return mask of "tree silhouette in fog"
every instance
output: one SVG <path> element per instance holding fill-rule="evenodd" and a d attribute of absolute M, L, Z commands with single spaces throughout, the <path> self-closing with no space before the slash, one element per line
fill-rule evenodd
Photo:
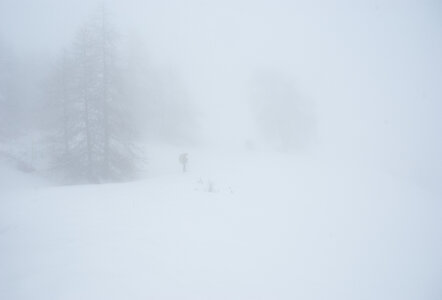
<path fill-rule="evenodd" d="M 123 91 L 123 81 L 121 69 L 118 64 L 117 35 L 104 8 L 102 9 L 81 28 L 71 48 L 63 53 L 54 71 L 50 87 L 53 118 L 53 159 L 56 168 L 63 172 L 71 179 L 78 181 L 96 182 L 122 180 L 131 177 L 135 169 L 135 157 L 134 153 L 132 128 Z"/>
<path fill-rule="evenodd" d="M 260 71 L 256 73 L 252 80 L 251 103 L 253 115 L 258 131 L 263 139 L 273 147 L 285 151 L 301 151 L 310 145 L 315 135 L 315 119 L 312 104 L 298 93 L 292 81 L 281 73 L 273 70 Z"/>

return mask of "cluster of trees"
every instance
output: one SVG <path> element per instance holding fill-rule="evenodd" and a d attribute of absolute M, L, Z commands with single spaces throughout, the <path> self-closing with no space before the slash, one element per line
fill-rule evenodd
<path fill-rule="evenodd" d="M 19 90 L 29 90 L 29 86 L 24 86 L 23 76 L 15 73 L 14 60 L 9 52 L 0 47 L 0 146 L 10 143 L 14 139 L 32 139 L 32 152 L 38 151 L 42 159 L 44 168 L 65 182 L 76 183 L 91 183 L 126 180 L 134 177 L 144 161 L 141 149 L 144 144 L 157 140 L 164 142 L 190 142 L 194 119 L 185 90 L 180 87 L 173 72 L 162 72 L 153 67 L 146 58 L 147 50 L 141 47 L 128 47 L 116 30 L 106 10 L 102 7 L 79 29 L 70 46 L 66 47 L 52 63 L 51 68 L 46 66 L 34 73 L 33 81 L 37 82 L 40 90 L 27 96 L 33 99 L 32 113 L 33 119 L 32 125 L 25 128 L 20 124 L 29 123 L 29 115 L 22 112 L 31 110 L 29 105 L 17 107 L 24 97 Z M 28 133 L 32 130 L 34 134 L 30 138 Z M 20 132 L 12 129 L 21 128 Z"/>

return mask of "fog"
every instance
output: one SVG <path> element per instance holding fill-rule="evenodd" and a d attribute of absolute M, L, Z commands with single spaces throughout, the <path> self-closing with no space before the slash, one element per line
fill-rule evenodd
<path fill-rule="evenodd" d="M 0 177 L 6 181 L 0 188 L 8 190 L 9 186 L 41 186 L 140 181 L 153 188 L 150 179 L 173 174 L 179 153 L 189 153 L 189 167 L 198 184 L 195 190 L 217 191 L 221 194 L 234 190 L 227 182 L 229 171 L 284 158 L 279 170 L 291 170 L 297 174 L 286 173 L 289 178 L 312 178 L 306 185 L 317 183 L 317 189 L 343 174 L 359 182 L 345 181 L 359 195 L 367 190 L 358 183 L 365 182 L 372 190 L 360 197 L 375 198 L 382 190 L 398 192 L 378 199 L 408 199 L 410 193 L 427 204 L 442 197 L 442 51 L 442 3 L 437 0 L 382 1 L 268 0 L 176 0 L 158 1 L 124 0 L 91 1 L 81 0 L 0 0 L 0 166 L 13 169 L 13 176 L 0 168 Z M 258 169 L 268 176 L 263 182 L 278 185 L 276 164 L 267 164 L 268 169 Z M 177 187 L 175 177 L 163 180 Z M 441 216 L 438 203 L 434 215 Z"/>
<path fill-rule="evenodd" d="M 144 45 L 145 55 L 152 67 L 174 73 L 198 118 L 198 132 L 207 141 L 221 145 L 234 145 L 241 148 L 245 141 L 260 138 L 251 111 L 251 92 L 254 78 L 264 70 L 279 74 L 292 84 L 298 96 L 312 103 L 316 125 L 315 151 L 353 156 L 392 167 L 390 171 L 413 176 L 415 180 L 430 181 L 436 176 L 440 179 L 442 166 L 439 156 L 442 149 L 439 140 L 441 126 L 438 116 L 440 110 L 442 59 L 440 53 L 441 39 L 440 4 L 436 1 L 340 1 L 334 4 L 321 1 L 166 1 L 159 3 L 140 1 L 105 1 L 112 20 L 120 35 L 120 44 L 128 44 L 134 40 Z M 0 35 L 4 44 L 22 64 L 32 65 L 43 61 L 52 62 L 62 48 L 70 45 L 78 29 L 101 4 L 90 1 L 3 1 L 0 8 Z"/>

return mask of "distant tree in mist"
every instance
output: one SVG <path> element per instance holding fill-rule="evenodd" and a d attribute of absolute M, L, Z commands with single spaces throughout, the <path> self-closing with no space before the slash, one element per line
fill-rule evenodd
<path fill-rule="evenodd" d="M 5 158 L 9 161 L 22 170 L 29 171 L 34 170 L 33 165 L 37 154 L 37 150 L 35 146 L 35 141 L 40 129 L 37 125 L 37 116 L 40 112 L 36 109 L 40 106 L 41 94 L 41 87 L 38 86 L 42 75 L 46 70 L 44 58 L 40 56 L 38 61 L 23 56 L 13 52 L 7 43 L 0 41 L 0 158 Z"/>
<path fill-rule="evenodd" d="M 118 64 L 117 45 L 116 34 L 104 8 L 92 19 L 81 28 L 69 52 L 65 51 L 54 69 L 51 82 L 49 86 L 52 117 L 51 135 L 52 147 L 52 156 L 56 167 L 68 175 L 72 180 L 93 182 L 122 180 L 128 178 L 133 174 L 135 167 L 135 160 L 132 130 L 127 111 L 123 89 L 123 81 Z"/>
<path fill-rule="evenodd" d="M 256 74 L 252 82 L 251 102 L 254 119 L 259 133 L 264 140 L 272 146 L 280 150 L 289 151 L 300 151 L 309 147 L 315 135 L 316 126 L 314 113 L 312 105 L 309 101 L 298 94 L 293 84 L 289 79 L 278 72 L 272 71 L 266 71 Z"/>
<path fill-rule="evenodd" d="M 142 43 L 133 41 L 129 47 L 128 55 L 129 57 L 126 70 L 126 89 L 129 100 L 132 104 L 132 114 L 137 127 L 140 138 L 146 141 L 157 141 L 175 144 L 180 144 L 192 142 L 195 138 L 196 134 L 196 116 L 192 108 L 188 94 L 182 85 L 176 72 L 172 69 L 163 67 L 159 67 L 149 60 L 147 55 L 148 51 Z"/>
<path fill-rule="evenodd" d="M 2 41 L 0 41 L 0 140 L 7 140 L 17 135 L 19 128 L 18 124 L 20 111 L 19 86 L 18 69 L 17 63 L 12 53 Z"/>

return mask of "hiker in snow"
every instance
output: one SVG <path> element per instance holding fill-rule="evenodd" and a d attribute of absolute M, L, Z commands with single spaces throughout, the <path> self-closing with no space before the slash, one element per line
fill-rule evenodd
<path fill-rule="evenodd" d="M 183 172 L 186 172 L 187 169 L 188 155 L 187 153 L 182 153 L 179 157 L 179 162 L 182 164 L 183 168 Z"/>

